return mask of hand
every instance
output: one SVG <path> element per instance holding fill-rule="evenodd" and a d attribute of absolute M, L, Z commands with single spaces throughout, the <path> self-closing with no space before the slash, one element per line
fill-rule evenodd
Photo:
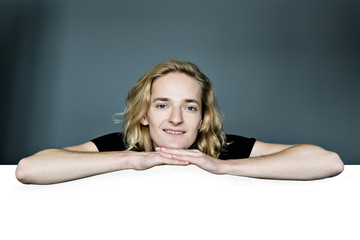
<path fill-rule="evenodd" d="M 155 166 L 164 165 L 177 165 L 184 166 L 189 165 L 189 162 L 188 162 L 181 160 L 173 159 L 171 154 L 160 152 L 139 152 L 129 151 L 130 161 L 130 167 L 131 169 L 140 170 L 145 170 L 151 168 Z"/>
<path fill-rule="evenodd" d="M 190 163 L 195 165 L 211 173 L 218 174 L 222 174 L 221 168 L 223 161 L 216 158 L 214 158 L 196 149 L 180 149 L 160 148 L 156 148 L 155 151 L 163 153 L 168 155 L 165 156 L 175 160 L 178 160 Z"/>

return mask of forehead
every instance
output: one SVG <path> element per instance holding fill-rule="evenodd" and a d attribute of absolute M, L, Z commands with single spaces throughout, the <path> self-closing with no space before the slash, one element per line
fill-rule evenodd
<path fill-rule="evenodd" d="M 196 99 L 200 101 L 201 97 L 201 88 L 197 80 L 190 76 L 184 73 L 178 72 L 171 72 L 155 80 L 152 86 L 151 97 L 153 99 L 159 97 L 166 97 L 172 99 L 181 99 L 192 98 Z"/>

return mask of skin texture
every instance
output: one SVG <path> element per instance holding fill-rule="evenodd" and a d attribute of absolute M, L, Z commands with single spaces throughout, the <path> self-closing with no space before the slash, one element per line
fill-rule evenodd
<path fill-rule="evenodd" d="M 179 149 L 187 149 L 194 143 L 201 125 L 201 90 L 199 85 L 194 79 L 183 73 L 173 72 L 161 77 L 154 82 L 152 87 L 151 104 L 147 114 L 142 120 L 141 123 L 149 127 L 150 135 L 153 141 L 154 147 L 162 146 L 165 147 Z"/>
<path fill-rule="evenodd" d="M 242 159 L 220 160 L 207 155 L 198 150 L 188 149 L 194 142 L 202 122 L 201 117 L 201 102 L 200 87 L 195 80 L 183 73 L 174 72 L 165 75 L 155 81 L 152 87 L 151 104 L 147 114 L 141 119 L 141 124 L 149 127 L 151 137 L 154 143 L 155 151 L 149 152 L 122 151 L 116 152 L 99 152 L 94 143 L 90 141 L 82 144 L 61 149 L 47 149 L 25 158 L 20 161 L 16 170 L 16 177 L 20 182 L 30 184 L 50 184 L 68 181 L 104 173 L 126 169 L 144 170 L 161 165 L 167 165 L 186 166 L 190 164 L 195 165 L 204 170 L 216 174 L 227 174 L 258 178 L 278 179 L 307 180 L 319 179 L 334 176 L 342 172 L 344 167 L 343 163 L 337 154 L 317 146 L 305 144 L 297 145 L 289 145 L 268 143 L 256 141 L 249 158 Z"/>
<path fill-rule="evenodd" d="M 203 153 L 198 150 L 156 148 L 156 151 L 168 153 L 171 159 L 186 161 L 199 167 L 211 173 L 218 174 L 226 174 L 258 178 L 277 179 L 300 180 L 312 180 L 335 176 L 342 172 L 344 167 L 342 161 L 336 153 L 327 151 L 317 146 L 311 145 L 296 145 L 286 146 L 282 145 L 284 150 L 261 156 L 250 156 L 250 158 L 229 160 L 224 161 L 214 158 Z M 255 151 L 259 151 L 259 148 L 272 148 L 269 144 L 257 141 L 254 147 Z M 280 148 L 275 143 L 274 148 Z"/>

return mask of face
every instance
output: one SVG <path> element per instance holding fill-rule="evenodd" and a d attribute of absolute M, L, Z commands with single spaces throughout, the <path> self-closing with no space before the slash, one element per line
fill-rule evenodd
<path fill-rule="evenodd" d="M 155 147 L 162 147 L 182 149 L 188 149 L 195 141 L 202 122 L 201 115 L 201 88 L 197 81 L 193 78 L 183 73 L 175 72 L 171 72 L 159 78 L 153 83 L 152 88 L 150 107 L 145 117 L 140 121 L 144 125 L 148 125 L 151 138 Z"/>

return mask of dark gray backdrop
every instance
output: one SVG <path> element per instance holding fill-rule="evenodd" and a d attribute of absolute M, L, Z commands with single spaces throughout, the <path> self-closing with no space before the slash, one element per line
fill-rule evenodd
<path fill-rule="evenodd" d="M 359 97 L 360 35 L 360 1 L 338 0 L 322 0 L 300 1 L 278 0 L 247 1 L 167 0 L 76 1 L 71 0 L 27 1 L 1 1 L 0 8 L 1 92 L 0 159 L 2 164 L 16 164 L 21 158 L 45 148 L 79 144 L 106 133 L 121 130 L 121 125 L 112 124 L 112 115 L 123 110 L 125 97 L 129 89 L 143 73 L 159 62 L 172 58 L 195 62 L 213 82 L 219 102 L 225 116 L 225 131 L 255 138 L 262 141 L 286 143 L 312 143 L 338 152 L 346 164 L 360 164 L 358 153 L 360 127 Z"/>

